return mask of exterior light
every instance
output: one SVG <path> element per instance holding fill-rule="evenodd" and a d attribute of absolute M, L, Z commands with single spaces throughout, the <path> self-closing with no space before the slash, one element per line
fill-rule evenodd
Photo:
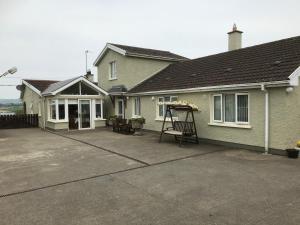
<path fill-rule="evenodd" d="M 293 87 L 287 87 L 286 90 L 287 93 L 289 93 L 293 91 L 294 90 Z"/>
<path fill-rule="evenodd" d="M 17 72 L 17 67 L 13 67 L 9 69 L 8 72 L 8 73 L 13 74 Z"/>
<path fill-rule="evenodd" d="M 17 72 L 17 67 L 13 67 L 11 68 L 7 71 L 1 75 L 0 74 L 0 78 L 5 76 L 9 74 L 13 74 Z"/>

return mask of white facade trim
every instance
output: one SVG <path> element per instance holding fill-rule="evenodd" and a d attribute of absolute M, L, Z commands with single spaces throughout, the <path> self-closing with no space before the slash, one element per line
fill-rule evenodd
<path fill-rule="evenodd" d="M 101 52 L 96 59 L 93 64 L 95 66 L 97 66 L 108 50 L 110 49 L 124 56 L 126 55 L 127 56 L 143 58 L 155 59 L 159 60 L 170 61 L 176 61 L 174 62 L 189 60 L 184 58 L 182 59 L 181 59 L 169 57 L 155 56 L 142 54 L 132 53 L 128 53 L 127 51 L 112 44 L 107 43 L 103 50 Z"/>
<path fill-rule="evenodd" d="M 106 95 L 108 95 L 108 93 L 104 90 L 98 86 L 94 84 L 90 81 L 83 77 L 80 77 L 76 79 L 60 88 L 56 90 L 55 91 L 48 94 L 46 94 L 43 96 L 55 95 L 69 87 L 75 84 L 80 81 L 85 82 L 85 83 L 93 88 L 98 91 Z"/>
<path fill-rule="evenodd" d="M 25 85 L 40 96 L 41 96 L 41 92 L 36 88 L 24 80 L 21 82 Z"/>
<path fill-rule="evenodd" d="M 264 85 L 268 87 L 274 87 L 289 86 L 290 82 L 288 80 L 284 81 L 276 81 L 272 82 L 256 83 L 239 84 L 233 85 L 222 85 L 216 86 L 202 87 L 196 88 L 176 89 L 172 90 L 152 91 L 148 92 L 130 93 L 126 94 L 129 96 L 150 95 L 166 94 L 183 93 L 203 92 L 214 91 L 236 90 L 247 89 L 256 89 L 261 88 L 261 85 Z"/>
<path fill-rule="evenodd" d="M 126 51 L 111 44 L 107 43 L 103 50 L 101 52 L 96 59 L 93 64 L 95 66 L 99 65 L 98 64 L 104 56 L 109 49 L 122 55 L 125 56 L 126 52 Z"/>
<path fill-rule="evenodd" d="M 291 87 L 292 86 L 297 86 L 299 85 L 300 71 L 300 65 L 289 77 Z"/>
<path fill-rule="evenodd" d="M 233 124 L 235 123 L 229 124 L 231 123 L 224 123 L 226 124 L 222 123 L 212 122 L 207 124 L 210 126 L 218 126 L 222 127 L 235 128 L 250 129 L 253 127 L 251 125 L 243 124 Z"/>

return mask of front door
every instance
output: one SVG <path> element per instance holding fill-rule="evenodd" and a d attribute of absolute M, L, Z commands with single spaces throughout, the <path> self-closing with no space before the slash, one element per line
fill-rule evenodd
<path fill-rule="evenodd" d="M 118 114 L 117 115 L 122 118 L 124 117 L 124 103 L 123 99 L 118 99 L 118 107 L 117 111 L 118 109 Z"/>
<path fill-rule="evenodd" d="M 91 104 L 90 100 L 79 100 L 79 129 L 90 129 L 91 127 Z"/>
<path fill-rule="evenodd" d="M 78 105 L 77 103 L 75 104 L 68 104 L 68 111 L 69 125 L 69 129 L 72 130 L 77 129 L 79 128 L 78 123 Z"/>

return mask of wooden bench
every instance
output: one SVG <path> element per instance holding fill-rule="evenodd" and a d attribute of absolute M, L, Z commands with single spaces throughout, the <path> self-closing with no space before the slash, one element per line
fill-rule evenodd
<path fill-rule="evenodd" d="M 166 134 L 173 135 L 175 136 L 175 140 L 179 140 L 178 139 L 179 136 L 181 141 L 181 139 L 185 141 L 191 140 L 188 138 L 196 135 L 193 122 L 178 121 L 174 121 L 173 124 L 174 127 L 170 127 L 166 128 L 163 133 Z M 193 137 L 193 143 L 198 143 L 198 137 L 195 142 Z"/>
<path fill-rule="evenodd" d="M 126 122 L 128 121 L 127 120 L 122 118 L 116 118 L 113 122 L 113 130 L 114 132 L 123 133 L 129 134 L 133 132 L 132 131 L 131 121 Z"/>
<path fill-rule="evenodd" d="M 194 134 L 195 133 L 194 130 L 193 124 L 192 122 L 178 121 L 174 121 L 174 127 L 175 128 L 171 127 L 166 128 L 165 132 L 163 133 L 174 135 L 179 135 L 177 136 L 183 135 L 190 136 Z"/>

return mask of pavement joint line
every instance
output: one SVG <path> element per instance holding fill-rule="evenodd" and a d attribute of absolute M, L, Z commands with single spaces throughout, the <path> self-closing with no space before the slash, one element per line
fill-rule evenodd
<path fill-rule="evenodd" d="M 76 183 L 82 181 L 93 179 L 106 176 L 113 175 L 138 169 L 146 168 L 172 162 L 179 161 L 184 159 L 193 158 L 205 155 L 210 154 L 221 151 L 226 151 L 224 150 L 215 150 L 217 151 L 205 152 L 207 153 L 196 154 L 171 160 L 160 162 L 148 165 L 144 165 L 137 167 L 117 171 L 103 174 L 97 175 L 92 176 L 78 179 L 67 181 L 41 187 L 33 188 L 21 191 L 14 192 L 0 195 L 0 199 L 6 197 L 8 197 L 16 195 L 23 194 L 36 191 L 50 188 L 64 185 L 72 183 Z"/>
<path fill-rule="evenodd" d="M 123 170 L 121 170 L 113 172 L 97 175 L 92 176 L 78 179 L 67 181 L 45 186 L 35 188 L 31 188 L 26 190 L 9 193 L 0 195 L 0 198 L 2 198 L 17 195 L 36 191 L 50 188 L 64 185 L 72 183 L 93 179 L 105 176 L 113 175 L 118 173 L 125 172 L 129 171 L 146 167 L 148 167 L 147 165 L 143 165 L 143 166 L 136 167 Z"/>
<path fill-rule="evenodd" d="M 193 158 L 205 155 L 223 151 L 226 151 L 226 149 L 222 149 L 224 150 L 218 150 L 202 153 L 192 155 L 184 157 L 174 159 L 156 163 L 151 164 L 145 163 L 141 166 L 136 167 L 123 170 L 97 175 L 92 176 L 73 180 L 68 181 L 40 187 L 27 189 L 28 190 L 19 191 L 6 194 L 0 194 L 0 199 L 6 197 L 8 197 L 16 195 L 23 194 L 36 191 L 45 189 L 64 185 L 78 182 L 97 178 L 116 174 L 130 171 L 138 169 L 146 168 L 148 167 L 155 166 L 172 162 L 179 161 L 185 159 Z M 47 132 L 58 135 L 73 140 L 96 147 L 102 149 L 102 147 L 91 145 L 93 144 L 88 143 L 69 137 L 68 137 L 54 133 L 50 131 Z M 116 153 L 110 150 L 103 149 L 104 151 L 106 151 L 119 155 L 123 156 L 123 155 L 123 154 Z M 125 157 L 130 159 L 132 158 L 125 155 L 124 156 Z M 133 158 L 133 161 L 134 160 L 138 162 L 139 160 Z"/>
<path fill-rule="evenodd" d="M 208 152 L 195 154 L 179 158 L 169 160 L 155 163 L 154 163 L 149 166 L 154 166 L 163 164 L 177 161 L 186 159 L 193 158 L 200 156 L 202 156 L 218 152 L 222 152 L 227 150 L 225 149 L 221 150 L 210 151 Z"/>
<path fill-rule="evenodd" d="M 47 130 L 46 131 L 52 134 L 56 135 L 69 139 L 74 140 L 81 143 L 94 147 L 95 147 L 102 150 L 110 153 L 115 154 L 122 157 L 132 160 L 137 162 L 148 166 L 152 164 L 150 164 L 135 158 L 125 155 L 121 153 L 116 152 L 103 147 L 92 144 L 75 138 L 70 137 L 60 134 Z"/>

